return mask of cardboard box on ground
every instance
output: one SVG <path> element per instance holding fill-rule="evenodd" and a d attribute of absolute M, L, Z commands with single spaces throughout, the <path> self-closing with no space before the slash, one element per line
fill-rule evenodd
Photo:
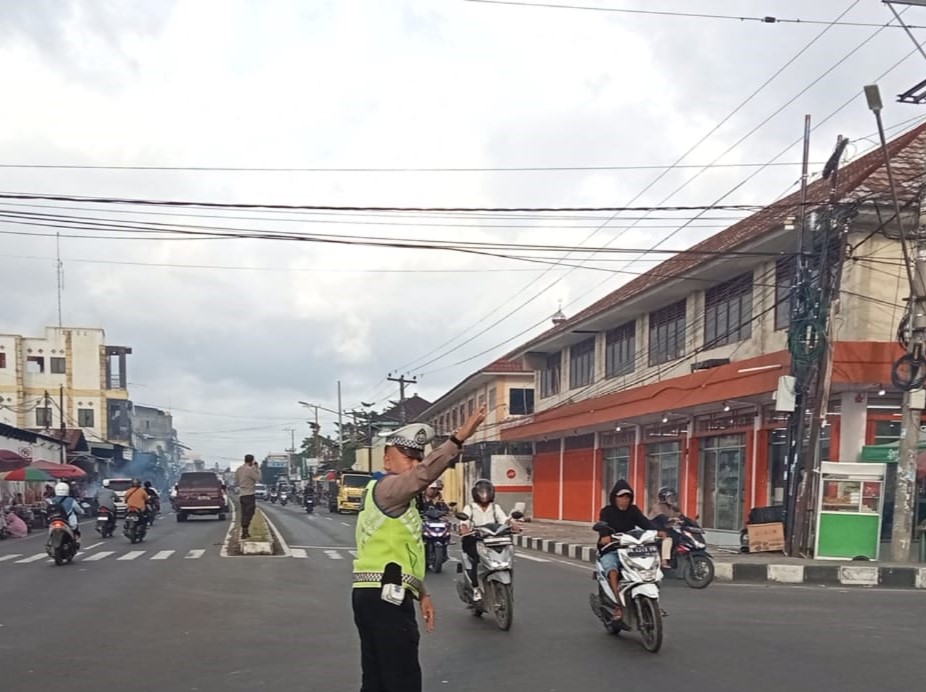
<path fill-rule="evenodd" d="M 751 524 L 747 526 L 749 546 L 750 552 L 779 552 L 783 551 L 785 546 L 784 531 L 784 525 L 780 522 L 775 523 L 761 524 Z"/>

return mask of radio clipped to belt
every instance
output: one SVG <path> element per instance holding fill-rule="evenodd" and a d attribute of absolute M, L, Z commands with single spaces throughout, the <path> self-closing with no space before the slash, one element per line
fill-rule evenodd
<path fill-rule="evenodd" d="M 403 585 L 401 565 L 390 561 L 385 567 L 381 583 L 382 584 L 381 599 L 386 602 L 397 606 L 401 606 L 405 599 L 405 589 Z"/>

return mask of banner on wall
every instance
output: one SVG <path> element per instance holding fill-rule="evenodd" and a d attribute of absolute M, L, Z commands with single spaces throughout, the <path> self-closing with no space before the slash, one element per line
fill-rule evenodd
<path fill-rule="evenodd" d="M 492 455 L 491 460 L 491 481 L 498 489 L 507 486 L 532 486 L 532 455 Z"/>

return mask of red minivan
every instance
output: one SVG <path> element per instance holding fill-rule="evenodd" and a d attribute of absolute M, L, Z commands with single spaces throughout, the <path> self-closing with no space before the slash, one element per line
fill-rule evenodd
<path fill-rule="evenodd" d="M 220 521 L 225 521 L 229 508 L 224 484 L 214 472 L 186 472 L 181 475 L 176 486 L 177 495 L 174 501 L 174 506 L 178 522 L 185 522 L 189 515 L 217 515 Z"/>

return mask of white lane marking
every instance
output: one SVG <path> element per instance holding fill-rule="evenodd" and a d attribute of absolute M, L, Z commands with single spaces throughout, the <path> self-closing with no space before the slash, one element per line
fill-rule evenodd
<path fill-rule="evenodd" d="M 114 551 L 101 551 L 92 555 L 81 559 L 82 562 L 93 561 L 98 561 L 110 556 L 114 554 Z"/>
<path fill-rule="evenodd" d="M 517 558 L 525 559 L 531 561 L 544 563 L 546 562 L 550 562 L 550 560 L 546 558 L 542 558 L 529 555 L 522 552 L 516 554 Z"/>
<path fill-rule="evenodd" d="M 93 549 L 98 547 L 105 544 L 103 543 L 105 542 L 99 542 L 89 546 L 82 546 L 81 548 L 81 552 L 85 552 Z"/>
<path fill-rule="evenodd" d="M 22 554 L 10 554 L 12 555 L 8 555 L 0 557 L 0 562 L 11 560 L 18 558 L 22 556 Z"/>
<path fill-rule="evenodd" d="M 167 560 L 170 556 L 174 554 L 175 550 L 161 550 L 149 559 L 154 560 Z"/>
<path fill-rule="evenodd" d="M 324 550 L 325 554 L 327 555 L 329 559 L 335 560 L 339 560 L 343 559 L 342 555 L 338 551 L 334 550 Z"/>
<path fill-rule="evenodd" d="M 308 558 L 308 554 L 306 549 L 300 548 L 291 548 L 291 555 L 293 558 L 304 559 Z"/>
<path fill-rule="evenodd" d="M 194 550 L 190 550 L 188 554 L 185 557 L 185 559 L 197 559 L 202 557 L 206 550 L 202 549 L 196 549 Z"/>
<path fill-rule="evenodd" d="M 21 564 L 35 562 L 39 560 L 47 557 L 47 554 L 43 553 L 18 560 L 16 562 L 17 564 Z"/>
<path fill-rule="evenodd" d="M 277 543 L 285 557 L 289 557 L 291 553 L 289 547 L 282 534 L 277 528 L 267 515 L 266 513 L 262 512 L 263 517 L 268 527 L 275 538 Z"/>
<path fill-rule="evenodd" d="M 357 556 L 357 551 L 355 550 L 349 550 L 348 553 L 352 556 L 356 558 Z"/>
<path fill-rule="evenodd" d="M 144 554 L 147 551 L 131 551 L 116 560 L 123 561 L 127 561 L 134 560 Z"/>
<path fill-rule="evenodd" d="M 350 527 L 350 524 L 346 522 L 340 522 L 342 526 Z"/>

